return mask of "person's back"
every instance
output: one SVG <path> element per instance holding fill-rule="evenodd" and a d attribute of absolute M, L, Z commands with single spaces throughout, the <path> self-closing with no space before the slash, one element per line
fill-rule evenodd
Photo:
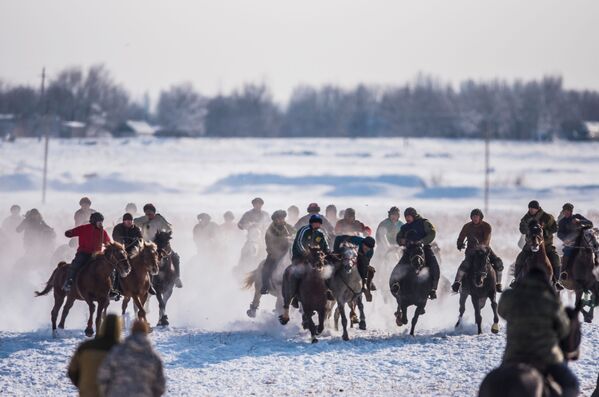
<path fill-rule="evenodd" d="M 103 396 L 110 397 L 119 397 L 123 396 L 132 397 L 161 396 L 165 391 L 165 381 L 161 359 L 153 348 L 151 343 L 147 336 L 147 324 L 137 319 L 133 325 L 131 335 L 121 344 L 115 347 L 109 354 L 101 365 L 98 371 L 98 385 Z"/>
<path fill-rule="evenodd" d="M 121 322 L 119 317 L 110 313 L 102 323 L 99 334 L 96 339 L 90 340 L 82 343 L 77 349 L 70 362 L 68 369 L 68 375 L 72 382 L 79 390 L 79 395 L 83 397 L 93 397 L 101 395 L 97 384 L 97 373 L 99 367 L 111 349 L 120 342 L 121 328 Z"/>

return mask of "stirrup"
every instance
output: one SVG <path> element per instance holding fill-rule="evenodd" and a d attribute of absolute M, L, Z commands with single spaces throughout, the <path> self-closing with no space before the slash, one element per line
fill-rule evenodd
<path fill-rule="evenodd" d="M 110 300 L 119 301 L 121 296 L 121 294 L 116 290 L 111 290 L 109 293 L 109 298 Z"/>
<path fill-rule="evenodd" d="M 568 273 L 566 271 L 562 271 L 560 274 L 559 280 L 567 280 L 568 278 Z"/>

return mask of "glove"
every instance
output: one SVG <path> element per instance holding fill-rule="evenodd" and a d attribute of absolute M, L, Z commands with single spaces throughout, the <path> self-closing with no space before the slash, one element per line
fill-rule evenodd
<path fill-rule="evenodd" d="M 459 292 L 460 287 L 461 283 L 460 282 L 456 282 L 452 285 L 452 289 L 455 293 Z"/>

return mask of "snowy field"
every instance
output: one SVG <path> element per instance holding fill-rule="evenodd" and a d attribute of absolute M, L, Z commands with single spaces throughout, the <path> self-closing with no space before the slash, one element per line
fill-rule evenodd
<path fill-rule="evenodd" d="M 132 140 L 51 140 L 50 145 L 47 204 L 40 205 L 43 142 L 28 140 L 0 144 L 0 216 L 5 217 L 11 204 L 19 203 L 24 210 L 37 207 L 58 235 L 56 246 L 68 242 L 61 234 L 73 225 L 72 215 L 82 194 L 91 197 L 94 208 L 104 214 L 110 227 L 122 214 L 126 202 L 135 202 L 139 209 L 149 201 L 175 226 L 173 246 L 181 254 L 184 289 L 176 289 L 168 309 L 170 329 L 155 329 L 151 336 L 166 365 L 168 395 L 330 395 L 473 396 L 486 372 L 499 365 L 505 342 L 504 323 L 498 336 L 490 334 L 490 308 L 483 310 L 484 335 L 476 336 L 472 309 L 468 303 L 463 327 L 456 330 L 457 296 L 447 294 L 429 303 L 413 338 L 395 325 L 393 305 L 385 284 L 391 267 L 376 262 L 379 290 L 366 308 L 368 331 L 350 330 L 350 342 L 343 342 L 338 332 L 328 325 L 319 344 L 311 345 L 296 313 L 285 328 L 275 320 L 273 297 L 265 297 L 255 319 L 249 319 L 245 314 L 253 292 L 241 289 L 242 272 L 234 273 L 245 236 L 241 235 L 224 247 L 198 257 L 191 233 L 197 213 L 208 212 L 219 224 L 226 209 L 234 212 L 238 220 L 254 196 L 264 197 L 267 212 L 295 204 L 303 211 L 309 202 L 356 208 L 358 218 L 375 229 L 390 206 L 415 207 L 437 226 L 443 275 L 452 281 L 461 256 L 454 243 L 472 208 L 483 206 L 484 143 L 480 141 L 416 139 L 276 139 L 232 139 L 166 140 L 140 139 Z M 67 362 L 77 344 L 82 341 L 87 314 L 86 304 L 77 301 L 67 320 L 67 327 L 56 340 L 51 337 L 49 315 L 52 297 L 33 298 L 33 293 L 47 279 L 55 265 L 49 258 L 51 253 L 41 253 L 37 258 L 23 257 L 21 239 L 0 246 L 1 293 L 0 306 L 0 395 L 76 395 L 76 391 L 65 376 Z M 494 227 L 492 246 L 508 265 L 518 255 L 518 222 L 531 198 L 539 200 L 544 209 L 557 216 L 563 202 L 572 201 L 577 210 L 599 224 L 598 200 L 599 144 L 494 142 L 491 147 L 491 202 L 486 218 Z M 583 324 L 582 360 L 571 365 L 581 381 L 584 395 L 591 395 L 599 369 L 599 325 Z M 157 304 L 152 300 L 149 318 L 153 325 L 157 320 Z M 120 304 L 112 303 L 108 311 L 120 311 Z"/>

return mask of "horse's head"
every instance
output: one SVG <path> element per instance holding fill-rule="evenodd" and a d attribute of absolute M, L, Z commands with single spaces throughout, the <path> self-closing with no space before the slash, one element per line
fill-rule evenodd
<path fill-rule="evenodd" d="M 488 270 L 487 266 L 489 262 L 489 256 L 490 252 L 488 248 L 479 244 L 470 254 L 470 261 L 472 268 L 471 275 L 474 286 L 478 288 L 482 287 L 488 275 Z"/>
<path fill-rule="evenodd" d="M 528 226 L 528 231 L 526 235 L 526 243 L 532 252 L 538 252 L 544 240 L 543 237 L 543 228 L 536 220 L 532 220 Z"/>
<path fill-rule="evenodd" d="M 140 256 L 148 271 L 152 275 L 157 275 L 159 271 L 159 264 L 160 256 L 158 252 L 157 246 L 155 243 L 151 243 L 144 242 L 140 251 L 138 255 Z"/>
<path fill-rule="evenodd" d="M 346 273 L 350 274 L 357 263 L 358 253 L 358 247 L 350 242 L 343 242 L 339 247 L 340 252 L 341 256 L 341 262 Z"/>
<path fill-rule="evenodd" d="M 310 246 L 308 250 L 308 259 L 310 263 L 313 267 L 320 268 L 324 268 L 325 264 L 326 253 L 322 251 L 322 249 L 318 246 Z"/>
<path fill-rule="evenodd" d="M 422 243 L 411 242 L 407 244 L 406 249 L 409 258 L 409 262 L 414 268 L 417 274 L 425 265 L 425 259 L 424 248 Z"/>
<path fill-rule="evenodd" d="M 129 274 L 131 270 L 131 266 L 129 262 L 127 253 L 124 248 L 124 246 L 116 242 L 112 242 L 107 245 L 105 250 L 104 255 L 108 262 L 116 269 L 120 276 L 124 278 Z"/>
<path fill-rule="evenodd" d="M 160 252 L 164 251 L 168 251 L 168 247 L 170 246 L 170 241 L 172 238 L 172 231 L 159 230 L 156 234 L 154 238 L 154 242 L 157 246 L 158 251 Z"/>

